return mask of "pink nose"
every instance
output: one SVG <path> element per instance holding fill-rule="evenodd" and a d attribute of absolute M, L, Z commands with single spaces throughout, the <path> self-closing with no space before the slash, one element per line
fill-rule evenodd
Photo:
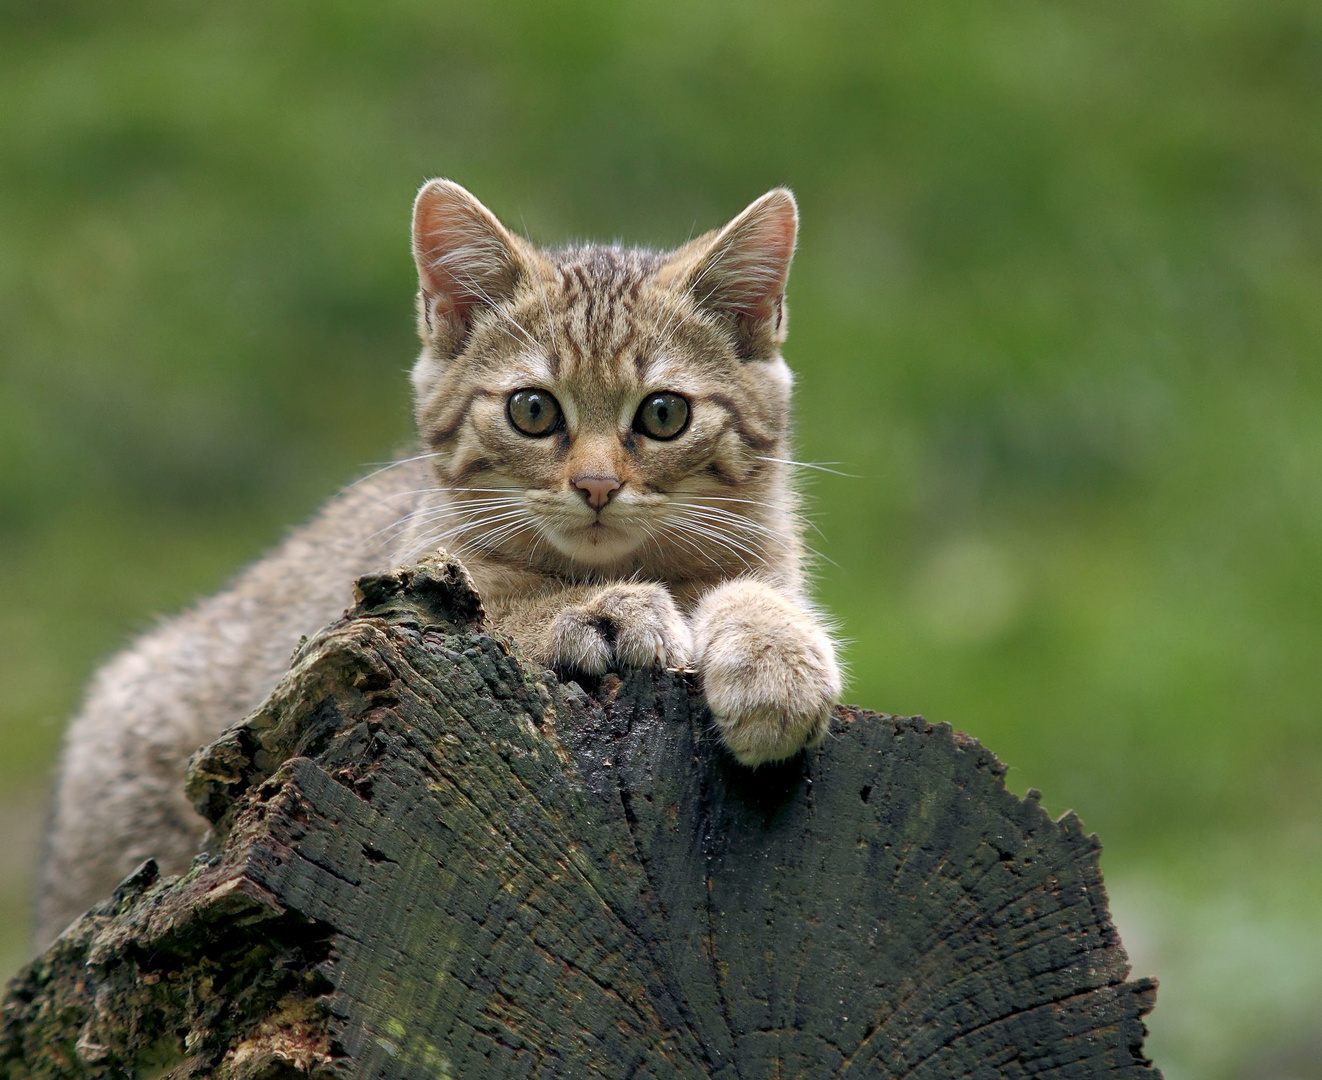
<path fill-rule="evenodd" d="M 593 476 L 578 476 L 572 482 L 574 487 L 582 492 L 589 506 L 595 510 L 600 510 L 607 504 L 612 496 L 621 486 L 620 482 L 613 477 Z"/>

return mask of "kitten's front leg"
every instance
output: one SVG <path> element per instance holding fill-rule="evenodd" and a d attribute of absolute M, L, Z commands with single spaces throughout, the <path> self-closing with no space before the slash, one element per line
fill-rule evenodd
<path fill-rule="evenodd" d="M 692 650 L 689 628 L 667 589 L 660 584 L 622 582 L 603 586 L 575 587 L 541 596 L 499 621 L 535 660 L 554 668 L 597 674 L 623 667 L 682 667 L 688 665 Z"/>
<path fill-rule="evenodd" d="M 753 766 L 790 757 L 805 747 L 816 746 L 824 736 L 842 687 L 832 640 L 812 615 L 774 588 L 757 580 L 741 579 L 716 587 L 702 598 L 693 616 L 694 656 L 708 702 L 725 744 L 742 764 Z"/>

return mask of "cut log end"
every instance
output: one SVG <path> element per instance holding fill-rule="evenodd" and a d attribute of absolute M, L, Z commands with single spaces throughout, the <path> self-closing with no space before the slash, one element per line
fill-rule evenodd
<path fill-rule="evenodd" d="M 189 791 L 215 831 L 213 850 L 181 878 L 160 879 L 149 862 L 9 984 L 0 1033 L 0 1074 L 12 1077 L 155 1075 L 175 1077 L 742 1077 L 1159 1077 L 1141 1051 L 1155 984 L 1128 980 L 1128 962 L 1108 914 L 1095 837 L 1004 790 L 1002 765 L 974 740 L 943 725 L 840 708 L 832 735 L 817 749 L 778 767 L 745 770 L 721 750 L 696 687 L 681 673 L 643 672 L 578 686 L 534 669 L 481 627 L 481 608 L 458 563 L 440 560 L 360 582 L 360 605 L 303 647 L 287 677 L 258 711 L 194 758 Z"/>

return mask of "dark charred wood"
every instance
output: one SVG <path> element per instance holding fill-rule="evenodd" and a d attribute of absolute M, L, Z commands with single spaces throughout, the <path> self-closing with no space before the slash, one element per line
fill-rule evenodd
<path fill-rule="evenodd" d="M 843 708 L 824 746 L 780 767 L 745 770 L 722 752 L 694 683 L 682 673 L 641 673 L 579 685 L 531 668 L 508 643 L 483 632 L 481 608 L 457 564 L 438 561 L 360 582 L 361 604 L 301 649 L 289 674 L 259 710 L 194 759 L 189 787 L 215 838 L 187 875 L 162 880 L 149 862 L 9 984 L 0 1033 L 0 1074 L 10 1077 L 333 1077 L 888 1078 L 1159 1077 L 1141 1053 L 1154 984 L 1128 980 L 1128 963 L 1107 911 L 1095 837 L 1005 790 L 1002 767 L 988 750 L 947 726 Z"/>

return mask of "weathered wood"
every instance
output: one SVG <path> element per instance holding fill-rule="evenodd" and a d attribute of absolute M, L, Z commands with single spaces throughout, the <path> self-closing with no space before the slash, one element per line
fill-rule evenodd
<path fill-rule="evenodd" d="M 681 673 L 643 673 L 582 687 L 534 670 L 481 628 L 481 610 L 456 564 L 436 562 L 361 582 L 362 604 L 302 649 L 290 673 L 260 710 L 196 758 L 190 789 L 217 832 L 212 849 L 183 878 L 160 880 L 149 863 L 12 982 L 3 1009 L 0 1068 L 7 1077 L 214 1076 L 731 1078 L 799 1077 L 1158 1077 L 1141 1052 L 1154 984 L 1127 981 L 1128 963 L 1107 912 L 1095 838 L 1004 790 L 1002 765 L 978 743 L 946 726 L 841 708 L 834 735 L 819 749 L 781 767 L 749 771 L 731 762 L 709 732 L 700 694 Z"/>

